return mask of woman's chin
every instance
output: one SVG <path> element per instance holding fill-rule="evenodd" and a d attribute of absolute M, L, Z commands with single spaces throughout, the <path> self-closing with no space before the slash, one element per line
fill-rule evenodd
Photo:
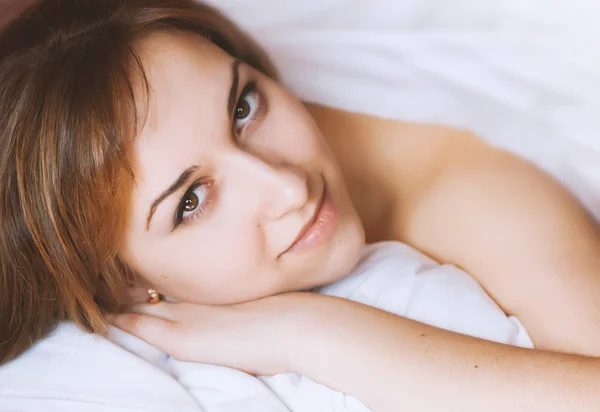
<path fill-rule="evenodd" d="M 361 258 L 365 244 L 365 239 L 364 232 L 360 224 L 349 226 L 332 241 L 331 250 L 327 260 L 323 262 L 323 266 L 317 271 L 319 274 L 311 288 L 324 286 L 335 282 L 342 279 L 350 274 L 359 262 Z"/>

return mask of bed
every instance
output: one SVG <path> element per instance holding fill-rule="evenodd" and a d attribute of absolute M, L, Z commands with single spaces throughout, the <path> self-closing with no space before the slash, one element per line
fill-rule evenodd
<path fill-rule="evenodd" d="M 473 130 L 493 144 L 528 158 L 555 176 L 574 192 L 596 217 L 600 219 L 600 49 L 596 39 L 600 38 L 600 5 L 592 0 L 551 1 L 531 0 L 371 0 L 309 0 L 298 2 L 275 0 L 210 0 L 257 38 L 271 54 L 286 85 L 303 100 L 384 117 L 420 122 L 442 123 Z M 155 367 L 163 355 L 149 346 L 144 348 L 142 357 L 131 355 L 126 345 L 119 347 L 93 336 L 80 335 L 73 341 L 74 328 L 67 325 L 46 341 L 37 345 L 31 356 L 19 360 L 8 369 L 0 367 L 0 412 L 50 411 L 199 411 L 208 410 L 169 381 L 169 377 Z M 93 370 L 103 376 L 113 376 L 109 391 L 85 372 Z M 63 367 L 66 359 L 81 364 L 86 380 Z M 70 381 L 64 396 L 49 389 L 62 379 Z M 152 377 L 142 383 L 130 380 L 131 372 Z M 206 378 L 218 380 L 224 371 L 215 366 Z M 268 411 L 288 410 L 279 404 Z M 52 381 L 41 369 L 54 372 Z M 357 405 L 348 405 L 349 410 L 363 410 Z M 209 411 L 219 411 L 218 401 Z M 240 403 L 238 410 L 250 410 Z M 132 346 L 141 344 L 131 337 Z"/>

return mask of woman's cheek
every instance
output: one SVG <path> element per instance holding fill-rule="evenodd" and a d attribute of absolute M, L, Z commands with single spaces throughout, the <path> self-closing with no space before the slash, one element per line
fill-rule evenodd
<path fill-rule="evenodd" d="M 309 164 L 320 156 L 321 148 L 321 139 L 320 132 L 309 123 L 303 121 L 302 116 L 293 116 L 285 115 L 273 121 L 271 126 L 273 130 L 276 130 L 275 137 L 270 143 L 271 147 L 277 148 L 278 155 L 282 158 L 287 159 L 290 164 Z"/>
<path fill-rule="evenodd" d="M 199 255 L 198 264 L 185 271 L 192 276 L 187 286 L 189 290 L 196 290 L 196 298 L 207 304 L 230 304 L 252 293 L 256 271 L 258 271 L 256 258 L 250 254 L 248 248 L 253 244 L 249 241 L 244 248 L 244 242 L 235 242 L 234 238 L 224 247 L 219 247 L 215 243 L 209 250 L 209 254 L 203 253 L 201 258 Z"/>

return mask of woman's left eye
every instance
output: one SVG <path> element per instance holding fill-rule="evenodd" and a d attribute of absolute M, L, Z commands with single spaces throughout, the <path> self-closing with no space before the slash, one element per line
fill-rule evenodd
<path fill-rule="evenodd" d="M 235 129 L 238 134 L 245 128 L 247 124 L 259 117 L 261 108 L 261 101 L 259 92 L 258 92 L 256 83 L 251 83 L 245 87 L 238 102 L 234 115 L 234 121 Z"/>

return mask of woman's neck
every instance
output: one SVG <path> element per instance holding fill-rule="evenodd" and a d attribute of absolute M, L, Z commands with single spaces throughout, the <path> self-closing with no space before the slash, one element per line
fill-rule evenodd
<path fill-rule="evenodd" d="M 393 236 L 389 229 L 394 211 L 394 199 L 393 194 L 382 177 L 382 168 L 375 150 L 379 133 L 371 117 L 350 113 L 310 104 L 306 107 L 313 116 L 336 158 L 340 167 L 352 201 L 364 225 L 367 242 L 391 240 Z"/>

